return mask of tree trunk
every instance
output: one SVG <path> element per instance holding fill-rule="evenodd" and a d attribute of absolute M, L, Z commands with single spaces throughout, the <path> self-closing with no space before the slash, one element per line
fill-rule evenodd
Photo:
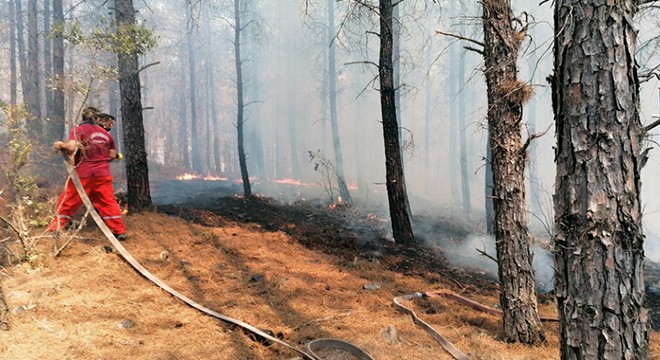
<path fill-rule="evenodd" d="M 649 358 L 647 312 L 643 307 L 644 293 L 643 266 L 644 258 L 641 201 L 641 149 L 644 133 L 639 114 L 639 84 L 635 59 L 637 33 L 632 22 L 637 10 L 637 1 L 625 0 L 609 6 L 594 0 L 558 0 L 555 7 L 555 72 L 553 80 L 553 105 L 555 112 L 557 145 L 556 154 L 557 167 L 555 197 L 555 286 L 560 317 L 560 353 L 562 359 L 645 359 Z"/>
<path fill-rule="evenodd" d="M 449 51 L 449 67 L 447 76 L 449 92 L 449 121 L 447 151 L 449 158 L 447 164 L 447 169 L 446 173 L 449 181 L 451 202 L 451 207 L 456 207 L 460 204 L 459 171 L 460 167 L 458 151 L 459 147 L 458 140 L 459 136 L 458 115 L 458 105 L 456 101 L 458 94 L 462 85 L 458 83 L 457 74 L 455 70 L 458 68 L 459 58 L 459 52 L 453 45 Z M 450 6 L 450 13 L 453 16 L 459 16 L 459 12 L 455 8 L 456 1 L 451 1 Z"/>
<path fill-rule="evenodd" d="M 45 105 L 44 118 L 47 122 L 46 131 L 47 144 L 48 143 L 62 138 L 51 133 L 51 117 L 53 110 L 53 94 L 52 85 L 53 81 L 52 68 L 52 39 L 51 35 L 52 31 L 51 26 L 51 20 L 52 16 L 51 11 L 51 4 L 52 0 L 45 0 L 43 3 L 44 10 L 43 11 L 44 34 L 43 39 L 43 53 L 44 67 L 43 74 L 45 86 Z"/>
<path fill-rule="evenodd" d="M 524 37 L 513 28 L 513 16 L 509 0 L 485 0 L 483 5 L 484 47 L 485 73 L 488 92 L 488 105 L 487 116 L 489 132 L 489 141 L 492 151 L 492 167 L 494 183 L 493 194 L 493 202 L 495 214 L 495 233 L 500 285 L 500 301 L 503 312 L 504 341 L 534 344 L 544 340 L 542 325 L 538 314 L 534 275 L 530 250 L 525 197 L 525 185 L 524 172 L 526 156 L 526 150 L 523 146 L 521 133 L 522 105 L 526 100 L 527 85 L 517 80 L 517 60 L 520 43 Z"/>
<path fill-rule="evenodd" d="M 465 73 L 466 69 L 465 62 L 465 51 L 458 57 L 458 67 L 457 71 L 458 75 L 458 85 L 464 87 L 459 90 L 458 99 L 458 126 L 459 144 L 461 184 L 462 207 L 465 216 L 469 219 L 471 211 L 471 204 L 470 187 L 469 185 L 470 179 L 468 167 L 467 133 L 466 114 L 466 95 L 464 86 L 465 82 Z M 465 26 L 461 24 L 461 33 L 465 33 Z"/>
<path fill-rule="evenodd" d="M 198 137 L 199 127 L 197 116 L 196 93 L 197 82 L 196 81 L 196 54 L 193 47 L 194 46 L 193 29 L 189 26 L 187 33 L 188 68 L 190 104 L 190 128 L 192 169 L 196 174 L 202 174 L 203 172 L 201 157 L 201 145 Z M 192 20 L 189 7 L 186 5 L 187 18 L 192 22 Z"/>
<path fill-rule="evenodd" d="M 235 22 L 234 44 L 236 73 L 237 95 L 237 137 L 239 162 L 245 197 L 249 197 L 252 195 L 250 181 L 247 166 L 246 155 L 244 149 L 244 113 L 243 82 L 242 68 L 241 47 L 241 11 L 240 0 L 234 0 Z"/>
<path fill-rule="evenodd" d="M 379 0 L 380 14 L 380 44 L 379 67 L 381 109 L 386 165 L 386 182 L 393 235 L 395 242 L 402 244 L 407 244 L 415 241 L 408 209 L 405 181 L 402 164 L 401 148 L 399 142 L 399 129 L 396 116 L 395 93 L 393 74 L 393 41 L 392 28 L 393 18 L 392 13 L 393 9 L 392 0 Z"/>
<path fill-rule="evenodd" d="M 28 40 L 27 67 L 21 70 L 27 73 L 27 83 L 25 88 L 24 99 L 31 117 L 28 122 L 28 133 L 31 139 L 43 139 L 43 132 L 42 117 L 40 101 L 40 71 L 41 67 L 39 61 L 39 44 L 38 13 L 37 0 L 29 0 L 27 12 L 28 14 Z"/>
<path fill-rule="evenodd" d="M 53 0 L 53 26 L 56 30 L 53 40 L 53 82 L 54 86 L 53 97 L 53 107 L 50 116 L 50 121 L 53 125 L 51 131 L 59 138 L 63 138 L 65 131 L 65 96 L 63 88 L 64 64 L 64 38 L 61 30 L 64 28 L 64 17 L 62 0 Z"/>
<path fill-rule="evenodd" d="M 484 181 L 485 187 L 484 186 L 485 194 L 485 205 L 486 227 L 486 233 L 489 235 L 495 235 L 495 218 L 493 200 L 493 192 L 494 184 L 493 186 L 492 157 L 492 148 L 490 138 L 490 131 L 487 135 L 488 140 L 487 141 L 486 156 L 484 160 L 485 164 L 485 177 Z"/>
<path fill-rule="evenodd" d="M 190 144 L 188 134 L 189 128 L 187 124 L 187 103 L 185 93 L 184 91 L 178 91 L 178 104 L 179 102 L 178 110 L 179 128 L 178 137 L 181 154 L 181 161 L 184 167 L 187 169 L 191 168 L 191 163 Z M 186 63 L 183 59 L 187 58 L 183 44 L 180 48 L 180 58 L 181 60 L 180 77 L 182 84 L 187 84 L 187 77 Z"/>
<path fill-rule="evenodd" d="M 25 94 L 28 93 L 29 86 L 28 82 L 27 59 L 25 44 L 24 13 L 23 15 L 22 0 L 14 0 L 15 10 L 16 38 L 16 42 L 18 53 L 20 72 L 21 89 L 23 98 L 23 102 L 25 102 Z"/>
<path fill-rule="evenodd" d="M 327 39 L 329 43 L 328 52 L 328 82 L 329 88 L 328 93 L 329 97 L 330 115 L 335 164 L 335 168 L 340 196 L 342 197 L 343 202 L 349 205 L 352 204 L 352 198 L 347 186 L 345 179 L 343 157 L 340 138 L 337 110 L 337 100 L 336 79 L 337 75 L 336 70 L 336 57 L 334 39 L 335 32 L 334 13 L 334 0 L 327 0 L 327 14 L 328 18 L 327 31 Z"/>
<path fill-rule="evenodd" d="M 9 44 L 10 68 L 10 104 L 13 112 L 17 103 L 17 69 L 16 58 L 17 54 L 16 47 L 16 25 L 17 27 L 16 19 L 15 0 L 10 0 L 8 3 L 9 8 L 10 34 Z"/>
<path fill-rule="evenodd" d="M 141 88 L 138 67 L 138 54 L 118 52 L 118 65 L 121 99 L 122 127 L 125 138 L 127 189 L 128 207 L 133 212 L 140 212 L 152 209 L 153 205 L 150 193 L 147 156 L 145 148 L 145 139 L 141 95 Z M 135 12 L 132 0 L 115 0 L 115 8 L 118 33 L 128 33 L 134 39 L 130 30 L 136 25 Z"/>

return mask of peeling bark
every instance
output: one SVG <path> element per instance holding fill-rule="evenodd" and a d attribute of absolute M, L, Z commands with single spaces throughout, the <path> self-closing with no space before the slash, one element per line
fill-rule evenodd
<path fill-rule="evenodd" d="M 534 344 L 544 341 L 542 325 L 538 314 L 535 281 L 529 244 L 529 237 L 525 197 L 525 182 L 524 178 L 526 155 L 522 140 L 521 125 L 523 104 L 529 96 L 528 86 L 517 80 L 517 60 L 520 45 L 523 35 L 514 28 L 510 0 L 488 0 L 483 2 L 484 49 L 485 73 L 488 90 L 488 113 L 489 145 L 492 152 L 491 162 L 493 179 L 492 195 L 494 210 L 494 229 L 496 244 L 499 277 L 501 288 L 500 301 L 503 312 L 504 341 Z"/>
<path fill-rule="evenodd" d="M 561 324 L 561 359 L 648 359 L 648 338 L 647 311 L 642 307 L 644 297 L 643 266 L 644 257 L 639 173 L 641 169 L 640 147 L 644 132 L 639 116 L 639 82 L 634 58 L 636 35 L 632 20 L 637 10 L 636 2 L 631 0 L 615 2 L 558 0 L 555 9 L 555 73 L 553 79 L 553 105 L 555 112 L 557 147 L 555 160 L 557 164 L 555 206 L 556 288 Z"/>

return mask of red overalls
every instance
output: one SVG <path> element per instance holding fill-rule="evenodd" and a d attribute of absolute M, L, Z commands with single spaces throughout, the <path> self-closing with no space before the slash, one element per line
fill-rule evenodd
<path fill-rule="evenodd" d="M 93 205 L 111 231 L 116 235 L 125 233 L 125 226 L 121 218 L 121 210 L 114 196 L 113 181 L 109 164 L 110 160 L 109 149 L 115 149 L 114 139 L 108 132 L 99 126 L 89 123 L 83 123 L 70 131 L 69 140 L 77 140 L 81 144 L 75 156 L 76 170 L 83 186 Z M 64 227 L 77 212 L 82 204 L 82 200 L 78 194 L 72 181 L 68 178 L 66 187 L 60 195 L 57 204 L 55 217 L 49 225 L 48 230 L 55 231 Z"/>

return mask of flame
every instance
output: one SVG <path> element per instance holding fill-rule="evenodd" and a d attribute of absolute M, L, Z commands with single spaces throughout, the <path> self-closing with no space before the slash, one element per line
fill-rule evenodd
<path fill-rule="evenodd" d="M 185 181 L 194 180 L 200 179 L 208 181 L 227 181 L 230 180 L 226 177 L 222 177 L 210 175 L 202 176 L 195 174 L 189 173 L 185 173 L 180 175 L 176 176 L 176 179 Z"/>
<path fill-rule="evenodd" d="M 190 180 L 199 179 L 200 177 L 199 175 L 188 173 L 184 173 L 184 174 L 176 176 L 176 179 L 179 180 Z"/>
<path fill-rule="evenodd" d="M 307 186 L 317 185 L 315 184 L 306 183 L 298 179 L 285 178 L 283 179 L 275 179 L 271 180 L 273 183 L 284 184 L 292 185 L 297 186 L 302 186 L 309 187 Z"/>

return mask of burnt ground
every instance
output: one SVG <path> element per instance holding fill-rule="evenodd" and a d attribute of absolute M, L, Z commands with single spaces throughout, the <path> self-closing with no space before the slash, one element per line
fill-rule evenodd
<path fill-rule="evenodd" d="M 469 265 L 456 265 L 456 258 L 475 256 L 465 254 L 459 245 L 471 234 L 479 232 L 479 224 L 454 216 L 432 215 L 416 215 L 413 227 L 425 229 L 418 245 L 402 246 L 395 244 L 389 235 L 388 215 L 381 210 L 366 211 L 344 206 L 328 206 L 309 189 L 301 186 L 269 183 L 256 185 L 256 189 L 276 195 L 279 199 L 258 195 L 247 199 L 238 195 L 242 190 L 240 185 L 227 181 L 215 181 L 193 180 L 186 183 L 187 192 L 181 192 L 181 183 L 164 180 L 156 184 L 155 203 L 162 203 L 157 209 L 166 214 L 180 217 L 188 221 L 207 226 L 223 226 L 229 221 L 258 224 L 264 231 L 282 231 L 309 248 L 349 260 L 362 259 L 382 263 L 388 270 L 405 274 L 425 277 L 431 282 L 451 283 L 463 291 L 476 292 L 498 290 L 497 276 L 483 268 Z M 651 328 L 660 329 L 660 265 L 647 259 L 645 266 L 646 300 Z M 552 279 L 543 279 L 547 283 L 539 284 L 539 303 L 553 302 L 554 298 L 551 286 Z"/>
<path fill-rule="evenodd" d="M 240 191 L 235 184 L 216 184 L 215 190 L 204 189 L 209 185 L 198 184 L 195 198 L 180 195 L 166 198 L 155 196 L 155 201 L 167 204 L 158 205 L 158 211 L 206 226 L 216 227 L 226 225 L 229 221 L 233 222 L 258 224 L 263 231 L 275 232 L 282 231 L 308 248 L 348 260 L 360 259 L 379 262 L 389 270 L 406 275 L 422 276 L 433 282 L 449 282 L 464 290 L 489 291 L 497 289 L 497 279 L 480 268 L 458 267 L 448 261 L 447 256 L 461 256 L 461 254 L 447 254 L 447 250 L 459 243 L 472 232 L 475 225 L 457 218 L 445 217 L 416 216 L 416 227 L 424 227 L 426 236 L 436 239 L 431 246 L 423 240 L 415 245 L 399 246 L 391 239 L 387 215 L 378 210 L 368 211 L 346 206 L 329 206 L 309 195 L 301 194 L 300 188 L 275 183 L 280 189 L 277 193 L 280 197 L 289 194 L 283 201 L 259 195 L 248 198 L 236 195 Z M 171 186 L 162 181 L 158 186 L 162 190 Z"/>

